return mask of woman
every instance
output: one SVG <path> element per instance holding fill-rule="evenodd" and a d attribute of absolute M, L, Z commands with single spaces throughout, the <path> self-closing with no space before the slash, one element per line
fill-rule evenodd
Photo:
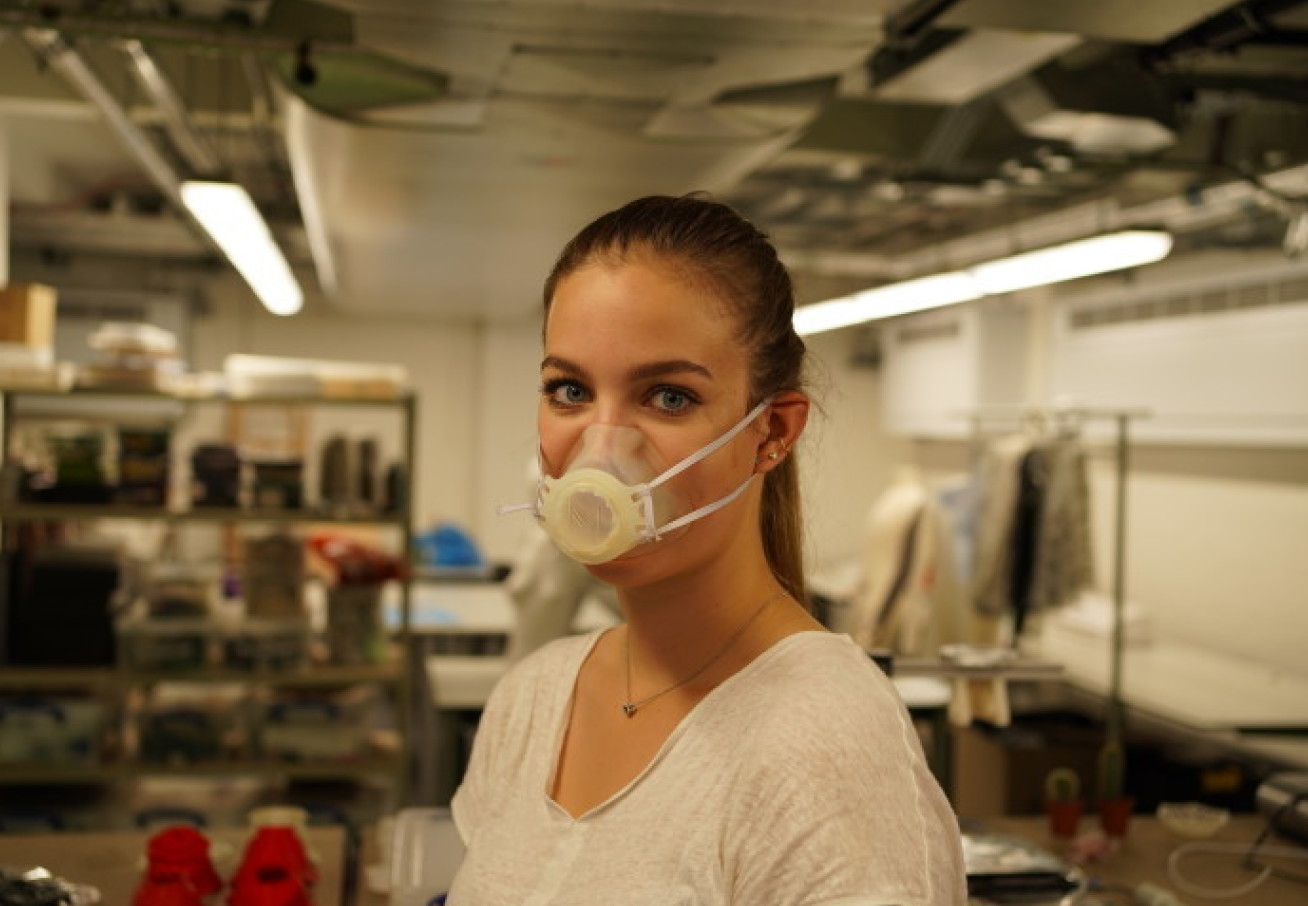
<path fill-rule="evenodd" d="M 451 806 L 468 851 L 448 901 L 459 906 L 511 904 L 869 904 L 940 906 L 964 902 L 959 835 L 950 808 L 925 766 L 913 728 L 890 683 L 848 638 L 826 632 L 805 610 L 795 446 L 810 410 L 801 382 L 804 346 L 793 330 L 791 281 L 764 236 L 729 208 L 693 197 L 637 199 L 591 223 L 566 247 L 545 285 L 544 357 L 538 422 L 543 481 L 535 509 L 556 543 L 617 589 L 625 624 L 603 632 L 555 641 L 519 664 L 497 687 L 484 713 L 466 777 Z"/>

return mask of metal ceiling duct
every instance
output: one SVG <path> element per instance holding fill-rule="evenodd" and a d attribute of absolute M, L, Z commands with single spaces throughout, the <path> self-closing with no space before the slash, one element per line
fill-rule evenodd
<path fill-rule="evenodd" d="M 197 175 L 214 175 L 220 170 L 220 163 L 212 149 L 194 130 L 181 100 L 172 85 L 140 41 L 131 39 L 122 43 L 122 49 L 131 64 L 131 70 L 163 118 L 164 127 L 171 141 Z"/>
<path fill-rule="evenodd" d="M 1070 69 L 1054 63 L 1017 81 L 1000 93 L 1000 103 L 1015 125 L 1027 134 L 1040 139 L 1066 142 L 1081 152 L 1103 154 L 1149 154 L 1171 146 L 1177 139 L 1172 106 L 1143 74 L 1110 61 L 1105 65 Z"/>
<path fill-rule="evenodd" d="M 164 196 L 184 216 L 188 216 L 180 194 L 180 180 L 170 163 L 166 161 L 146 135 L 136 126 L 75 49 L 56 31 L 44 29 L 26 29 L 23 34 L 30 47 L 95 106 L 115 133 L 139 163 Z"/>
<path fill-rule="evenodd" d="M 926 52 L 904 59 L 892 54 L 875 56 L 872 65 L 872 94 L 879 99 L 889 101 L 949 105 L 963 104 L 998 88 L 1079 45 L 1082 39 L 1070 34 L 987 30 L 966 32 L 936 32 L 939 39 L 925 45 Z"/>
<path fill-rule="evenodd" d="M 1164 229 L 1179 235 L 1248 216 L 1249 210 L 1268 204 L 1269 196 L 1308 197 L 1308 163 L 1261 176 L 1257 184 L 1245 179 L 1235 180 L 1192 194 L 1173 196 L 1124 208 L 1102 201 L 1087 202 L 1011 223 L 998 228 L 942 242 L 917 252 L 892 256 L 859 253 L 811 252 L 783 248 L 783 260 L 794 270 L 823 276 L 865 279 L 903 280 L 938 271 L 942 260 L 957 268 L 1031 249 L 1125 229 Z"/>

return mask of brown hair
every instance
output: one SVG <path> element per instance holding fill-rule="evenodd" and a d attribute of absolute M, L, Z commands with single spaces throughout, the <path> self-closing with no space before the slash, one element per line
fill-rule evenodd
<path fill-rule="evenodd" d="M 732 208 L 697 195 L 676 197 L 654 196 L 640 198 L 602 216 L 583 228 L 565 247 L 544 284 L 544 305 L 547 315 L 559 280 L 597 259 L 621 263 L 633 252 L 648 252 L 679 264 L 691 278 L 703 278 L 737 318 L 739 340 L 750 352 L 750 405 L 777 393 L 804 388 L 805 345 L 793 328 L 794 297 L 791 279 L 766 236 Z M 760 524 L 767 560 L 782 586 L 800 602 L 806 604 L 802 554 L 803 540 L 798 468 L 793 453 L 765 475 Z"/>

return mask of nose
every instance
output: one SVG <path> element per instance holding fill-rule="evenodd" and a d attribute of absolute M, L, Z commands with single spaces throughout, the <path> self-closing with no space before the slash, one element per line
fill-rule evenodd
<path fill-rule="evenodd" d="M 606 395 L 598 394 L 591 408 L 592 419 L 587 423 L 617 427 L 629 427 L 634 425 L 633 414 L 629 405 L 622 399 L 615 394 Z"/>

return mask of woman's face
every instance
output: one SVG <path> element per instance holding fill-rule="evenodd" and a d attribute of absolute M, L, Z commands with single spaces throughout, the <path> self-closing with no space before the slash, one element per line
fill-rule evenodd
<path fill-rule="evenodd" d="M 589 424 L 632 426 L 640 431 L 654 454 L 661 472 L 724 434 L 749 411 L 747 352 L 735 338 L 735 321 L 723 303 L 704 287 L 644 255 L 616 265 L 591 263 L 558 282 L 546 325 L 538 425 L 545 470 L 554 478 L 562 474 Z M 726 496 L 753 473 L 756 450 L 766 434 L 762 417 L 719 450 L 672 480 L 678 495 L 694 508 Z M 674 548 L 685 549 L 684 538 L 693 535 L 695 548 L 703 548 L 715 533 L 736 530 L 741 501 L 700 521 L 666 541 L 639 546 L 616 562 L 672 553 Z"/>

